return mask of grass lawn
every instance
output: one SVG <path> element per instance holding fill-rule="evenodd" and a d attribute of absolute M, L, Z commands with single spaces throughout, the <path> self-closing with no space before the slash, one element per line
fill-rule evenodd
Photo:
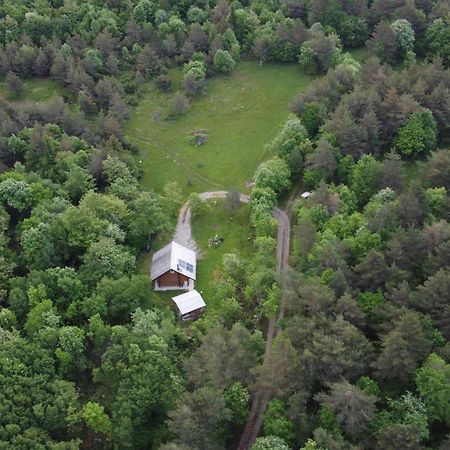
<path fill-rule="evenodd" d="M 167 181 L 176 180 L 186 193 L 233 188 L 245 191 L 245 181 L 251 179 L 258 164 L 267 156 L 264 145 L 274 137 L 289 113 L 288 105 L 295 94 L 306 88 L 311 78 L 300 71 L 298 65 L 265 64 L 261 66 L 256 62 L 240 62 L 231 75 L 217 77 L 208 81 L 206 95 L 194 101 L 187 114 L 174 121 L 165 120 L 170 101 L 180 82 L 180 69 L 172 70 L 171 75 L 175 82 L 173 92 L 169 94 L 160 93 L 151 81 L 146 85 L 143 99 L 133 111 L 130 121 L 126 125 L 126 134 L 129 140 L 140 149 L 140 158 L 143 162 L 143 187 L 160 191 Z M 194 147 L 189 144 L 188 138 L 191 131 L 205 129 L 210 142 L 200 147 Z M 162 112 L 159 124 L 154 119 L 154 113 L 160 108 Z"/>
<path fill-rule="evenodd" d="M 242 204 L 238 210 L 233 212 L 228 207 L 225 200 L 217 200 L 215 201 L 210 201 L 210 210 L 203 216 L 194 219 L 192 225 L 194 237 L 201 252 L 201 255 L 197 262 L 197 275 L 196 290 L 202 291 L 209 310 L 213 310 L 218 305 L 214 305 L 212 294 L 214 291 L 214 280 L 221 276 L 222 266 L 222 259 L 225 254 L 237 249 L 241 255 L 245 256 L 251 254 L 252 250 L 252 243 L 248 239 L 249 217 L 250 210 L 248 204 Z M 213 248 L 208 248 L 208 240 L 217 234 L 225 240 L 217 247 Z"/>
<path fill-rule="evenodd" d="M 0 94 L 4 96 L 7 101 L 24 101 L 26 100 L 40 102 L 49 100 L 58 95 L 62 95 L 62 88 L 54 81 L 50 79 L 44 79 L 35 78 L 31 79 L 23 80 L 23 89 L 20 96 L 16 97 L 11 94 L 4 81 L 0 81 Z"/>

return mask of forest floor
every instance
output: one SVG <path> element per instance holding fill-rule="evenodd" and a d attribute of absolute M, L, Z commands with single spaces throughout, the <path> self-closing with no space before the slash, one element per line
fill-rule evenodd
<path fill-rule="evenodd" d="M 289 105 L 295 95 L 306 88 L 312 78 L 302 72 L 297 64 L 265 64 L 261 66 L 255 61 L 240 62 L 231 74 L 208 79 L 206 95 L 194 100 L 187 114 L 175 120 L 166 120 L 168 114 L 170 101 L 181 80 L 181 69 L 172 69 L 170 73 L 174 85 L 171 93 L 160 93 L 152 81 L 146 84 L 143 98 L 133 111 L 130 119 L 126 124 L 126 134 L 129 140 L 139 148 L 143 172 L 142 186 L 160 192 L 167 181 L 177 181 L 185 193 L 232 188 L 242 192 L 247 192 L 246 181 L 251 180 L 258 164 L 269 156 L 265 146 L 276 134 L 289 114 Z M 189 144 L 189 138 L 194 130 L 203 130 L 208 136 L 208 143 L 198 147 Z"/>

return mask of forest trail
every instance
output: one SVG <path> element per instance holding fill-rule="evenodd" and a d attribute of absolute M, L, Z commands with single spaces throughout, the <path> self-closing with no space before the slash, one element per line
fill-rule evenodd
<path fill-rule="evenodd" d="M 285 305 L 285 278 L 282 273 L 288 267 L 288 261 L 290 245 L 290 220 L 285 211 L 275 207 L 273 213 L 274 216 L 278 222 L 277 251 L 277 277 L 281 290 L 280 308 L 277 316 L 270 319 L 267 332 L 264 357 L 263 358 L 263 366 L 267 362 L 270 352 L 273 338 L 276 336 L 277 330 L 275 324 L 284 317 Z M 256 439 L 261 428 L 263 417 L 267 402 L 259 388 L 257 388 L 254 394 L 250 412 L 243 432 L 239 443 L 238 450 L 248 450 L 252 445 Z"/>
<path fill-rule="evenodd" d="M 284 317 L 285 303 L 285 278 L 282 274 L 288 265 L 288 261 L 290 245 L 290 231 L 291 229 L 290 220 L 286 212 L 275 206 L 272 214 L 278 223 L 277 248 L 276 247 L 277 269 L 276 274 L 281 290 L 280 308 L 277 316 L 270 318 L 267 331 L 263 364 L 264 365 L 268 359 L 272 344 L 272 340 L 276 336 L 277 330 L 275 324 Z M 267 402 L 258 388 L 254 393 L 250 413 L 240 440 L 238 450 L 248 450 L 254 442 L 259 433 L 262 424 L 263 416 Z M 197 252 L 197 245 L 192 235 L 191 218 L 191 213 L 188 201 L 180 208 L 180 211 L 177 224 L 173 239 L 174 241 L 191 249 Z M 209 191 L 198 194 L 204 200 L 220 198 L 226 198 L 228 191 Z M 250 203 L 250 198 L 248 195 L 239 193 L 240 201 L 244 203 Z"/>

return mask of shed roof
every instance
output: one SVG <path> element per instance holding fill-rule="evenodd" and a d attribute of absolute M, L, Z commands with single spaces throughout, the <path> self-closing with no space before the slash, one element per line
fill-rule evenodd
<path fill-rule="evenodd" d="M 193 251 L 173 241 L 152 255 L 151 279 L 154 280 L 170 270 L 175 271 L 184 275 L 191 279 L 196 280 L 196 253 Z"/>
<path fill-rule="evenodd" d="M 192 290 L 172 298 L 179 310 L 182 315 L 189 313 L 198 309 L 206 306 L 205 302 L 199 292 L 195 290 Z"/>

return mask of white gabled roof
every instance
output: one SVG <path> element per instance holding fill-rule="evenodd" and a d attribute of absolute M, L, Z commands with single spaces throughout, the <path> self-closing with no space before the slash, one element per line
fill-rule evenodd
<path fill-rule="evenodd" d="M 312 194 L 311 192 L 307 191 L 306 191 L 301 194 L 301 198 L 307 198 L 311 196 Z"/>
<path fill-rule="evenodd" d="M 182 315 L 189 313 L 198 309 L 206 306 L 205 302 L 199 292 L 195 290 L 192 290 L 177 296 L 173 297 L 172 299 L 175 303 L 177 305 L 178 309 Z"/>
<path fill-rule="evenodd" d="M 158 251 L 153 256 L 151 270 L 151 279 L 154 280 L 163 274 L 170 270 L 172 270 L 185 275 L 191 279 L 196 280 L 196 253 L 193 251 L 173 241 Z"/>

